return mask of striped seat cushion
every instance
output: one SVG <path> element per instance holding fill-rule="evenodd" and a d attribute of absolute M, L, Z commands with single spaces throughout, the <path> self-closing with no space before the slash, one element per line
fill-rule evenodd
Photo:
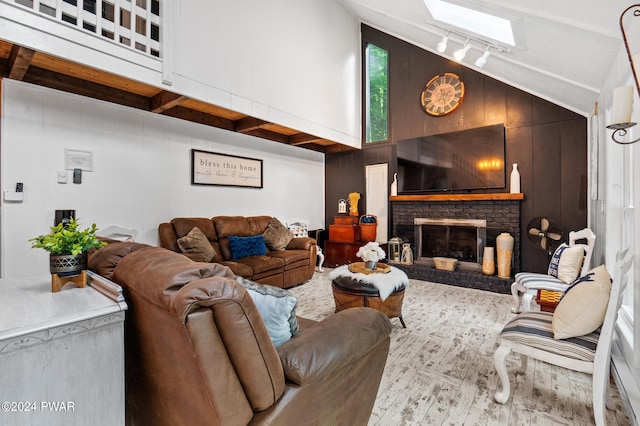
<path fill-rule="evenodd" d="M 516 274 L 515 281 L 528 288 L 540 288 L 540 287 L 551 290 L 560 291 L 564 291 L 570 285 L 555 277 L 546 274 L 525 272 L 523 272 Z"/>
<path fill-rule="evenodd" d="M 587 335 L 565 339 L 554 339 L 554 333 L 552 329 L 552 324 L 553 314 L 547 312 L 527 311 L 518 315 L 505 325 L 501 333 L 502 340 L 521 344 L 556 354 L 584 361 L 593 361 L 600 331 L 599 329 Z"/>

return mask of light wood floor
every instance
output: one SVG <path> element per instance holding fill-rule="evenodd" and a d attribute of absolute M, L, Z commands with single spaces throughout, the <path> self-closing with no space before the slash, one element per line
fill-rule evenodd
<path fill-rule="evenodd" d="M 407 329 L 403 329 L 398 319 L 392 319 L 391 347 L 378 395 L 369 424 L 382 426 L 411 425 L 594 425 L 591 403 L 591 383 L 589 375 L 570 371 L 537 361 L 528 363 L 526 375 L 515 375 L 517 357 L 509 355 L 512 396 L 505 405 L 496 404 L 493 399 L 498 380 L 493 364 L 493 354 L 497 346 L 497 338 L 502 326 L 514 315 L 510 312 L 511 296 L 415 280 L 411 280 L 404 299 L 403 314 Z M 330 270 L 326 269 L 324 273 L 316 273 L 311 281 L 291 290 L 299 299 L 297 316 L 319 320 L 332 314 L 335 308 L 328 276 Z M 619 394 L 612 383 L 612 393 L 616 408 L 607 412 L 608 425 L 629 425 Z"/>

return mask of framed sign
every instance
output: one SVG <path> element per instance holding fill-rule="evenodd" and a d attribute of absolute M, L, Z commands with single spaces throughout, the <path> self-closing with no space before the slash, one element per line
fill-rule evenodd
<path fill-rule="evenodd" d="M 259 188 L 263 188 L 262 175 L 262 160 L 224 154 L 210 152 L 192 149 L 191 154 L 191 183 L 195 185 L 213 185 L 246 187 Z"/>
<path fill-rule="evenodd" d="M 93 154 L 91 151 L 87 151 L 71 149 L 65 149 L 65 169 L 68 170 L 80 169 L 84 171 L 93 171 Z"/>

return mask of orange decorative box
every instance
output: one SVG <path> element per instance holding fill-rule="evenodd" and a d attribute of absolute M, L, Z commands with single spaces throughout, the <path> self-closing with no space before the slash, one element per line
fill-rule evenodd
<path fill-rule="evenodd" d="M 359 227 L 356 225 L 329 225 L 329 241 L 346 242 L 354 242 L 359 241 Z"/>

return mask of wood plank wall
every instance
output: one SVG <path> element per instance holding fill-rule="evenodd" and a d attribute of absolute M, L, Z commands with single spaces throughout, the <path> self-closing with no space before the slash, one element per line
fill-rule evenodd
<path fill-rule="evenodd" d="M 389 51 L 389 77 L 390 141 L 371 144 L 360 151 L 326 154 L 326 230 L 336 214 L 338 201 L 354 191 L 361 192 L 360 209 L 364 214 L 365 166 L 370 164 L 389 163 L 390 183 L 397 168 L 395 143 L 399 140 L 420 136 L 449 132 L 504 122 L 506 129 L 507 182 L 512 163 L 518 163 L 521 176 L 521 191 L 526 195 L 521 205 L 521 230 L 524 239 L 521 248 L 521 266 L 524 271 L 546 272 L 549 256 L 529 243 L 524 236 L 529 221 L 536 216 L 547 216 L 556 221 L 565 232 L 565 240 L 569 231 L 584 228 L 587 224 L 587 121 L 585 117 L 496 80 L 367 26 L 362 25 L 363 50 L 368 41 Z M 432 117 L 423 112 L 420 103 L 420 94 L 425 84 L 434 76 L 450 71 L 460 76 L 466 87 L 465 99 L 460 107 L 451 114 L 441 117 Z"/>

